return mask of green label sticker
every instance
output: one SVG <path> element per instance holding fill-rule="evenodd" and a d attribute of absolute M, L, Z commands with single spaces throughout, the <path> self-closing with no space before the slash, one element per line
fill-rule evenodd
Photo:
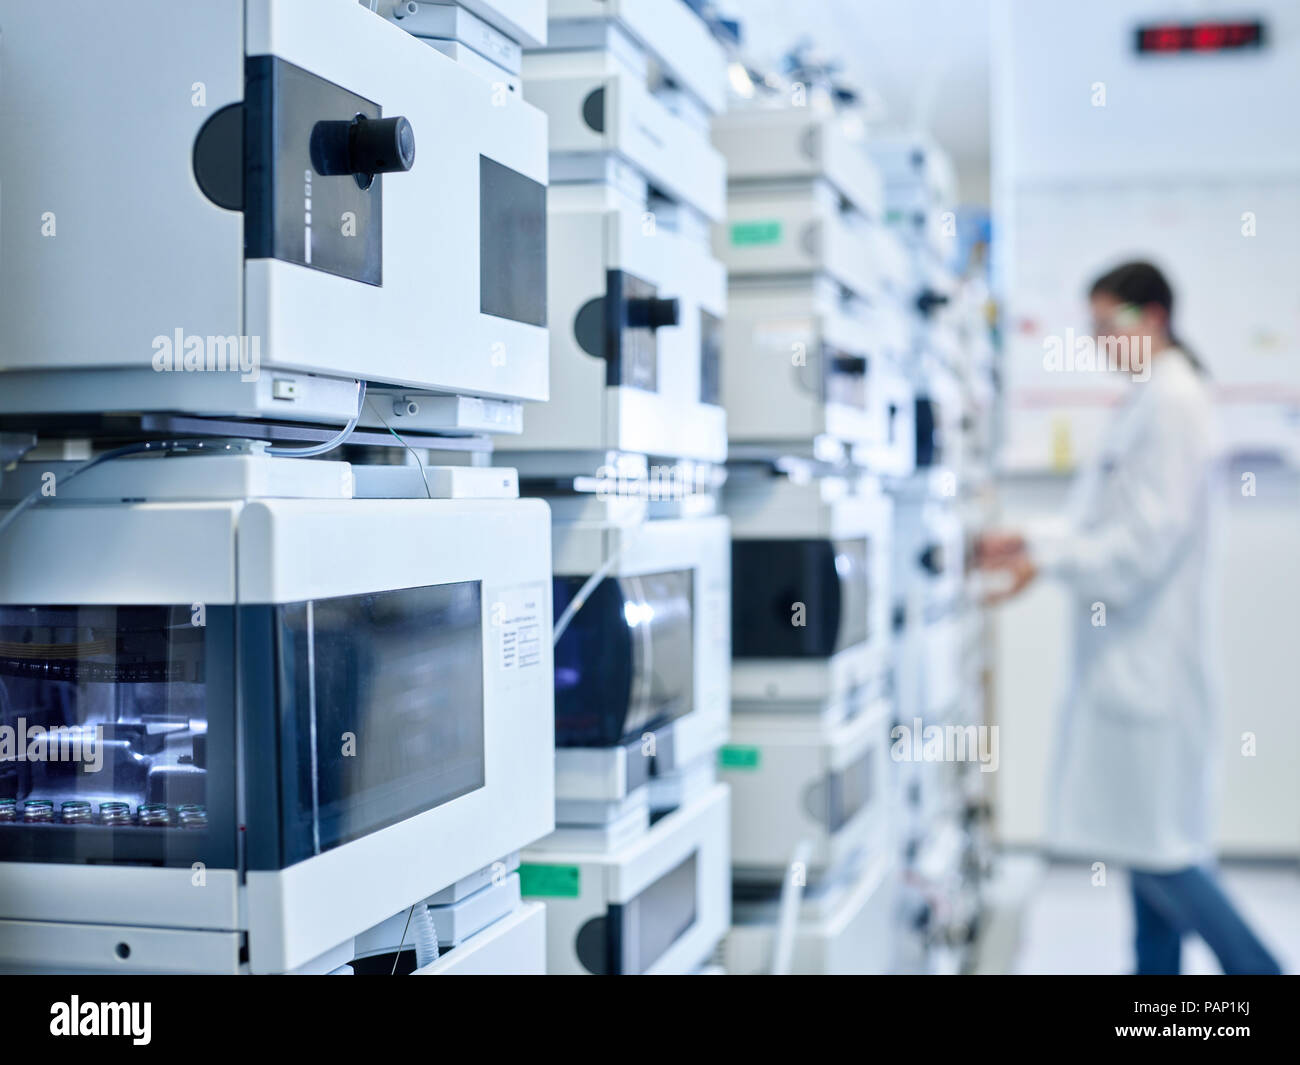
<path fill-rule="evenodd" d="M 777 220 L 761 220 L 735 223 L 730 226 L 731 242 L 734 246 L 746 246 L 772 244 L 780 241 L 782 234 L 782 223 Z"/>
<path fill-rule="evenodd" d="M 743 770 L 756 770 L 760 763 L 760 749 L 755 746 L 733 745 L 724 745 L 719 749 L 718 756 L 719 767 L 724 769 Z"/>
<path fill-rule="evenodd" d="M 566 898 L 577 898 L 580 893 L 580 867 L 573 865 L 556 865 L 521 863 L 519 870 L 521 881 L 521 893 L 525 896 L 532 896 Z"/>

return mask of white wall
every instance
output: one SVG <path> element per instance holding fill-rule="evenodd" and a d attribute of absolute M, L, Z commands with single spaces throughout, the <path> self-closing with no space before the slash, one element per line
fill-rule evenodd
<path fill-rule="evenodd" d="M 1300 168 L 1300 7 L 1291 0 L 1207 3 L 1184 0 L 1093 0 L 1086 4 L 1057 4 L 1031 0 L 999 0 L 996 11 L 994 76 L 999 158 L 1018 184 L 1071 183 L 1216 176 L 1234 181 L 1243 174 L 1296 175 Z M 1132 42 L 1134 28 L 1141 23 L 1259 18 L 1266 20 L 1272 41 L 1262 51 L 1188 55 L 1138 55 Z M 1105 106 L 1094 106 L 1094 84 L 1105 85 Z"/>
<path fill-rule="evenodd" d="M 1205 4 L 1115 0 L 1069 5 L 1002 0 L 995 6 L 993 80 L 995 278 L 1005 309 L 1007 348 L 1004 362 L 1009 420 L 1006 462 L 1017 469 L 1063 468 L 1093 447 L 1115 385 L 1094 375 L 1050 373 L 1043 367 L 1044 339 L 1086 329 L 1085 291 L 1091 279 L 1123 258 L 1150 257 L 1168 271 L 1178 296 L 1176 319 L 1184 339 L 1211 367 L 1227 440 L 1235 447 L 1300 447 L 1300 72 L 1300 6 L 1288 0 L 1207 8 Z M 1144 21 L 1262 13 L 1272 40 L 1264 51 L 1227 55 L 1137 56 L 1132 43 L 1133 29 Z M 1243 233 L 1247 213 L 1254 219 L 1253 236 Z"/>
<path fill-rule="evenodd" d="M 1300 473 L 1247 460 L 1225 474 L 1217 569 L 1219 606 L 1216 618 L 1221 670 L 1221 695 L 1224 718 L 1223 797 L 1219 838 L 1225 851 L 1300 855 L 1300 567 L 1295 560 L 1300 549 Z M 1240 472 L 1247 469 L 1255 475 L 1257 495 L 1245 498 L 1240 491 Z M 1254 736 L 1255 755 L 1243 754 L 1243 735 Z"/>

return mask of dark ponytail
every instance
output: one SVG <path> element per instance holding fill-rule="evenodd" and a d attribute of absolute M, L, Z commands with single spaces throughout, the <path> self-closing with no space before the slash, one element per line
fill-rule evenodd
<path fill-rule="evenodd" d="M 1200 359 L 1179 340 L 1173 329 L 1172 318 L 1174 296 L 1172 288 L 1164 274 L 1153 264 L 1143 261 L 1131 261 L 1123 264 L 1098 277 L 1090 288 L 1090 296 L 1105 294 L 1125 303 L 1141 307 L 1157 305 L 1166 311 L 1167 329 L 1171 343 L 1180 349 L 1197 372 L 1205 374 L 1206 369 Z"/>

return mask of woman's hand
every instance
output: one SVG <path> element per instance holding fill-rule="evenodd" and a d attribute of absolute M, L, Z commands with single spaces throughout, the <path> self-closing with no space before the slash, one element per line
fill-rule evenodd
<path fill-rule="evenodd" d="M 975 542 L 975 564 L 980 570 L 1009 574 L 1009 580 L 1005 585 L 989 593 L 984 599 L 985 605 L 995 605 L 1015 596 L 1031 583 L 1037 574 L 1037 567 L 1031 558 L 1023 534 L 1010 530 L 991 530 L 981 534 Z"/>
<path fill-rule="evenodd" d="M 1017 556 L 1025 553 L 1026 545 L 1023 535 L 1011 530 L 990 530 L 980 534 L 975 541 L 975 565 L 981 569 L 1004 568 Z"/>
<path fill-rule="evenodd" d="M 1016 596 L 1028 586 L 1037 575 L 1038 570 L 1027 550 L 1022 549 L 1019 553 L 1009 556 L 1001 565 L 983 567 L 998 572 L 1004 571 L 1010 574 L 1010 580 L 1006 585 L 987 594 L 983 602 L 987 605 L 996 605 Z"/>

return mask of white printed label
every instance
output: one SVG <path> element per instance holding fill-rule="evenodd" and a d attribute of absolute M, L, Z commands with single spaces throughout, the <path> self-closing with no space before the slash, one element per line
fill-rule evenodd
<path fill-rule="evenodd" d="M 543 624 L 543 611 L 546 605 L 545 585 L 531 584 L 501 591 L 491 608 L 491 621 L 498 633 L 499 663 L 503 671 L 521 670 L 540 665 L 542 658 L 542 640 L 546 631 Z"/>

